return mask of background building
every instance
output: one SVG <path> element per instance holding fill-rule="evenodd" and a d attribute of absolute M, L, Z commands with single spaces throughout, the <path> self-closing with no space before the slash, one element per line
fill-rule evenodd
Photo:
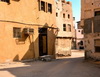
<path fill-rule="evenodd" d="M 72 3 L 68 1 L 64 0 L 57 0 L 56 3 L 56 24 L 59 29 L 58 36 L 57 34 L 56 41 L 56 54 L 68 55 L 72 55 L 71 54 L 72 40 L 74 35 L 73 34 L 74 30 L 73 21 L 72 6 Z"/>
<path fill-rule="evenodd" d="M 0 26 L 1 24 L 0 33 L 0 62 L 16 61 L 21 60 L 25 60 L 38 58 L 39 56 L 46 55 L 54 55 L 55 53 L 55 39 L 57 32 L 57 28 L 55 26 L 56 21 L 55 12 L 55 1 L 53 0 L 0 0 L 0 6 L 3 6 L 1 7 L 0 8 Z"/>
<path fill-rule="evenodd" d="M 81 27 L 85 28 L 84 29 L 84 32 L 85 36 L 84 34 L 85 48 L 85 58 L 91 58 L 95 59 L 100 60 L 100 0 L 81 0 L 81 6 L 82 4 L 81 13 Z"/>
<path fill-rule="evenodd" d="M 84 34 L 83 30 L 80 26 L 80 22 L 81 21 L 77 22 L 77 28 L 75 34 L 76 32 L 76 49 L 84 49 Z"/>

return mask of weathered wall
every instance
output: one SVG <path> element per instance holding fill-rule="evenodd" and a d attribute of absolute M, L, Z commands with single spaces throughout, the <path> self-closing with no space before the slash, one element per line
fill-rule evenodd
<path fill-rule="evenodd" d="M 46 23 L 50 26 L 54 25 L 55 24 L 55 20 L 54 16 L 55 18 L 55 13 L 54 15 L 55 11 L 55 6 L 54 8 L 55 4 L 53 0 L 39 0 L 42 1 L 47 2 L 52 4 L 52 10 L 53 8 L 52 14 L 48 12 L 40 11 L 39 10 L 39 1 L 38 0 L 32 1 L 34 0 L 28 0 L 30 1 L 26 0 L 23 1 L 21 0 L 17 2 L 12 0 L 11 1 L 10 3 L 12 3 L 8 5 L 6 2 L 1 2 L 0 0 L 0 5 L 3 7 L 0 7 L 0 10 L 2 10 L 2 12 L 0 12 L 1 17 L 0 15 L 0 20 L 6 20 L 20 22 L 32 24 L 36 24 L 45 25 Z M 52 19 L 53 18 L 54 18 L 54 20 Z"/>
<path fill-rule="evenodd" d="M 86 56 L 84 57 L 90 57 L 96 59 L 98 57 L 100 61 L 100 54 L 96 51 L 95 44 L 95 40 L 100 39 L 100 34 L 99 36 L 100 32 L 100 29 L 99 24 L 100 26 L 99 20 L 100 22 L 100 16 L 98 15 L 97 17 L 95 14 L 96 11 L 100 11 L 100 0 L 81 0 L 82 7 L 81 10 L 82 10 L 81 13 L 81 20 L 84 21 L 83 27 L 84 27 L 85 36 L 84 41 L 85 39 L 85 46 Z M 100 47 L 99 43 L 98 46 L 99 47 Z"/>
<path fill-rule="evenodd" d="M 30 27 L 34 29 L 35 34 L 28 36 L 27 36 L 22 33 L 22 37 L 20 39 L 16 38 L 13 38 L 13 27 L 16 27 L 21 28 L 21 33 L 25 27 L 29 27 L 29 26 L 29 25 L 18 24 L 14 23 L 2 22 L 0 22 L 0 25 L 2 25 L 0 29 L 0 35 L 1 33 L 0 38 L 0 47 L 1 45 L 0 50 L 0 54 L 1 52 L 0 57 L 0 62 L 15 61 L 28 59 L 32 59 L 36 57 L 37 56 L 39 55 L 35 53 L 37 52 L 35 51 L 38 51 L 38 27 L 34 26 L 31 26 Z"/>
<path fill-rule="evenodd" d="M 67 56 L 65 55 L 71 55 L 71 41 L 73 41 L 69 38 L 65 38 L 61 37 L 63 38 L 57 38 L 56 41 L 56 52 L 57 50 L 56 54 L 63 55 Z"/>

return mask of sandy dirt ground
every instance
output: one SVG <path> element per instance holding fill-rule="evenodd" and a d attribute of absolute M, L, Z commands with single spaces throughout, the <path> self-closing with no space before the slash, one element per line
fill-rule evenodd
<path fill-rule="evenodd" d="M 92 62 L 84 61 L 84 51 L 76 51 L 76 50 L 74 51 L 73 49 L 72 56 L 68 57 L 60 57 L 55 60 L 50 61 L 52 62 L 35 61 L 31 62 L 27 62 L 21 63 L 23 62 L 18 62 L 6 63 L 0 64 L 0 77 L 100 77 L 100 64 L 98 63 L 94 64 L 96 63 Z"/>

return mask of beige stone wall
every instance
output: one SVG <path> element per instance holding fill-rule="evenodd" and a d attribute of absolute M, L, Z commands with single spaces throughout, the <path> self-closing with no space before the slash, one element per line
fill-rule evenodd
<path fill-rule="evenodd" d="M 56 41 L 56 54 L 61 55 L 66 55 L 64 56 L 68 55 L 71 55 L 71 42 L 72 42 L 71 38 L 66 38 L 60 37 L 62 38 L 57 38 Z"/>
<path fill-rule="evenodd" d="M 54 45 L 55 37 L 56 34 L 54 32 L 55 29 L 52 28 L 57 27 L 55 25 L 55 2 L 52 0 L 41 0 L 43 1 L 52 4 L 52 13 L 41 11 L 39 11 L 39 0 L 21 0 L 17 2 L 17 1 L 10 0 L 10 4 L 8 4 L 5 2 L 0 1 L 0 6 L 3 6 L 1 7 L 0 8 L 0 26 L 1 24 L 0 33 L 0 54 L 0 63 L 2 62 L 6 62 L 18 60 L 24 60 L 38 58 L 39 56 L 39 37 L 38 28 L 41 28 L 45 26 L 46 25 L 51 28 L 48 29 L 52 29 L 50 31 L 48 30 L 48 48 L 48 54 L 53 55 L 55 53 L 55 49 Z M 13 27 L 17 27 L 22 29 L 20 30 L 23 31 L 24 28 L 33 28 L 34 30 L 34 34 L 31 35 L 26 37 L 22 32 L 22 38 L 18 39 L 13 37 Z"/>
<path fill-rule="evenodd" d="M 22 33 L 22 37 L 20 39 L 18 38 L 14 38 L 13 35 L 13 27 L 16 27 L 21 28 L 21 33 L 25 27 L 29 27 L 30 26 L 29 25 L 18 24 L 14 23 L 4 22 L 0 22 L 0 25 L 2 25 L 0 29 L 0 35 L 1 33 L 0 38 L 0 47 L 1 45 L 0 50 L 0 54 L 1 52 L 0 57 L 0 62 L 16 61 L 21 60 L 32 59 L 36 57 L 38 57 L 38 52 L 37 54 L 38 48 L 38 27 L 36 26 L 31 26 L 30 27 L 34 29 L 34 34 L 29 36 L 27 36 Z"/>
<path fill-rule="evenodd" d="M 54 16 L 55 18 L 55 13 L 54 15 L 55 11 L 55 6 L 54 8 L 55 4 L 54 1 L 50 0 L 40 0 L 48 3 L 51 3 L 52 5 L 52 10 L 53 8 L 52 14 L 48 12 L 47 13 L 43 11 L 39 11 L 39 1 L 37 0 L 32 1 L 34 0 L 23 0 L 25 1 L 22 0 L 18 2 L 11 0 L 10 4 L 9 5 L 5 2 L 0 1 L 0 5 L 3 7 L 0 7 L 0 10 L 3 12 L 0 12 L 0 20 L 6 20 L 20 22 L 32 24 L 36 24 L 45 25 L 47 22 L 49 26 L 53 26 L 51 25 L 55 26 L 55 19 Z M 53 18 L 54 18 L 54 20 L 52 19 Z"/>
<path fill-rule="evenodd" d="M 82 22 L 83 24 L 84 25 L 80 25 L 83 26 L 85 31 L 89 31 L 89 33 L 85 33 L 85 39 L 84 37 L 85 45 L 85 51 L 87 51 L 88 55 L 92 57 L 92 58 L 95 57 L 96 58 L 99 54 L 100 56 L 100 54 L 96 53 L 95 47 L 95 43 L 93 42 L 97 39 L 100 39 L 99 33 L 100 33 L 100 32 L 96 32 L 94 31 L 94 27 L 97 31 L 99 27 L 96 27 L 100 25 L 97 25 L 93 24 L 96 22 L 96 23 L 100 23 L 95 20 L 96 18 L 97 17 L 98 17 L 99 19 L 100 15 L 99 17 L 98 16 L 95 16 L 95 11 L 100 11 L 100 0 L 81 0 L 82 7 L 81 10 L 81 24 Z M 91 25 L 87 25 L 91 27 L 87 27 L 86 24 L 85 26 L 86 22 L 85 21 L 88 19 L 91 19 L 91 22 L 88 22 L 88 24 L 92 24 Z M 99 46 L 100 48 L 100 45 L 98 45 Z M 84 22 L 85 22 L 85 23 L 83 23 Z"/>

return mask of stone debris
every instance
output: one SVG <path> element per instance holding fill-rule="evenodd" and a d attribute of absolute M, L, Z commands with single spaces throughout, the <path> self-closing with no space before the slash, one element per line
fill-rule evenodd
<path fill-rule="evenodd" d="M 43 55 L 45 56 L 40 56 L 40 60 L 42 61 L 46 61 L 47 62 L 52 60 L 52 56 L 50 55 Z"/>

